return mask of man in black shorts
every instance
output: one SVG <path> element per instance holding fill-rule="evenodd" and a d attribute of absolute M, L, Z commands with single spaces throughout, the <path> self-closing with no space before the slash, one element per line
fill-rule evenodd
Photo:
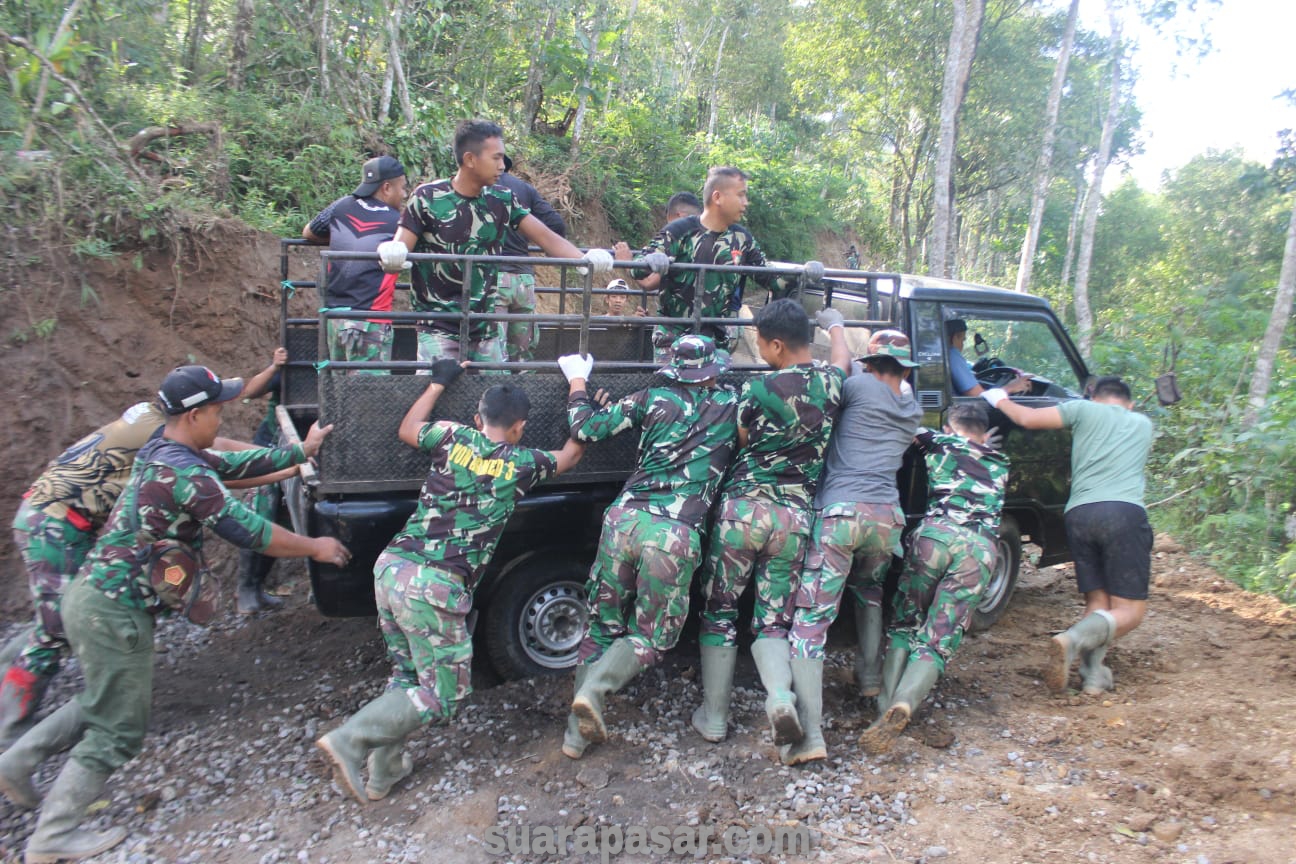
<path fill-rule="evenodd" d="M 1143 620 L 1147 603 L 1152 535 L 1144 504 L 1144 468 L 1153 441 L 1153 424 L 1145 415 L 1134 413 L 1130 387 L 1118 377 L 1102 377 L 1096 380 L 1091 401 L 1073 400 L 1054 407 L 1032 409 L 1013 402 L 1001 388 L 986 391 L 980 395 L 1017 424 L 1028 429 L 1072 429 L 1072 482 L 1065 518 L 1068 541 L 1075 560 L 1078 588 L 1086 598 L 1084 618 L 1052 639 L 1045 679 L 1051 691 L 1065 690 L 1072 662 L 1079 657 L 1083 691 L 1092 696 L 1113 688 L 1112 672 L 1102 661 L 1111 642 L 1136 628 Z"/>

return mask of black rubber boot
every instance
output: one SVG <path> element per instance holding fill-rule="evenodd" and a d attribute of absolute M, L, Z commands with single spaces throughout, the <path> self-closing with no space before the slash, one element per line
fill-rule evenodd
<path fill-rule="evenodd" d="M 276 611 L 286 605 L 283 599 L 267 594 L 264 590 L 264 582 L 274 564 L 274 558 L 246 549 L 240 551 L 240 573 L 236 606 L 238 613 L 248 615 L 263 611 Z"/>

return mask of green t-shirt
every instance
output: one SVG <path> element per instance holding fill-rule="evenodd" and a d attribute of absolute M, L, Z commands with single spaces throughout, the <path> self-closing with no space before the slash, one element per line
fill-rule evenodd
<path fill-rule="evenodd" d="M 1144 467 L 1151 448 L 1154 424 L 1144 415 L 1110 403 L 1075 400 L 1058 405 L 1064 426 L 1072 429 L 1072 480 L 1070 496 L 1066 506 L 1067 512 L 1080 505 L 1098 502 L 1119 501 L 1144 506 Z"/>

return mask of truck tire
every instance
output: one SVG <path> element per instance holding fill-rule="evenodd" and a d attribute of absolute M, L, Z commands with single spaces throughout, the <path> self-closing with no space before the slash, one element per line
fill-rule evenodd
<path fill-rule="evenodd" d="M 997 622 L 1007 609 L 1017 582 L 1021 558 L 1021 541 L 1020 530 L 1013 516 L 1003 515 L 999 530 L 996 563 L 980 603 L 973 611 L 969 627 L 970 632 L 986 631 Z"/>
<path fill-rule="evenodd" d="M 561 673 L 575 665 L 580 642 L 585 632 L 588 616 L 586 594 L 587 566 L 571 559 L 540 555 L 533 556 L 507 575 L 487 610 L 485 627 L 487 653 L 498 674 L 505 680 Z"/>

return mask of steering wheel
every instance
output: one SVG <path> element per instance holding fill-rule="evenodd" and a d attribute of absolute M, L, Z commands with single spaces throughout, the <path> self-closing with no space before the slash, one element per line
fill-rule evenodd
<path fill-rule="evenodd" d="M 1017 370 L 1004 364 L 996 357 L 982 357 L 972 366 L 972 370 L 977 380 L 983 387 L 990 388 L 1001 387 L 1016 379 L 1018 375 Z"/>

